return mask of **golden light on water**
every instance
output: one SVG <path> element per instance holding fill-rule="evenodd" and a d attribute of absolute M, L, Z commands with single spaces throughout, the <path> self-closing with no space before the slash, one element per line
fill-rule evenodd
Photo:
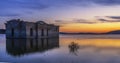
<path fill-rule="evenodd" d="M 80 46 L 84 46 L 89 47 L 89 46 L 101 48 L 120 48 L 120 39 L 80 39 L 66 38 L 62 38 L 61 41 L 62 46 L 63 45 L 67 45 L 71 43 L 69 42 L 74 42 L 79 44 Z"/>

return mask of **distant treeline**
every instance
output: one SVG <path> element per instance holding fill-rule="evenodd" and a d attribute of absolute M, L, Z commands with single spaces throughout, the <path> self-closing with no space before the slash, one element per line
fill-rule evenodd
<path fill-rule="evenodd" d="M 84 35 L 94 35 L 107 34 L 120 34 L 120 30 L 115 30 L 117 31 L 112 31 L 105 33 L 70 33 L 64 32 L 60 32 L 60 34 L 64 34 L 77 35 L 79 34 Z"/>
<path fill-rule="evenodd" d="M 120 34 L 120 30 L 115 30 L 117 31 L 112 31 L 105 33 L 73 33 L 61 32 L 58 33 L 62 34 L 78 34 L 85 35 L 83 34 L 89 35 L 89 34 L 93 35 L 106 34 Z M 0 34 L 5 34 L 5 29 L 0 29 Z"/>

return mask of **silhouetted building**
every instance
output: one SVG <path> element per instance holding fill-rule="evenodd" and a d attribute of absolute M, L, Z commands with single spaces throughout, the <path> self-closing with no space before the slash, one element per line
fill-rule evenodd
<path fill-rule="evenodd" d="M 21 21 L 19 18 L 18 20 L 14 19 L 14 20 L 7 21 L 7 23 L 5 23 L 6 27 L 6 37 L 9 38 L 45 38 L 54 37 L 58 37 L 59 35 L 59 26 L 56 26 L 52 24 L 48 24 L 42 21 L 34 22 L 29 22 Z"/>
<path fill-rule="evenodd" d="M 7 39 L 6 42 L 6 50 L 8 53 L 9 54 L 15 56 L 20 56 L 26 54 L 37 52 L 40 52 L 41 53 L 51 49 L 58 48 L 59 46 L 59 38 L 43 38 L 39 39 Z"/>

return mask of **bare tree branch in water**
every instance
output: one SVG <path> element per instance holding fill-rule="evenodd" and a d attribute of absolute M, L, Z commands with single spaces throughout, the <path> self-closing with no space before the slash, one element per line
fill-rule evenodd
<path fill-rule="evenodd" d="M 68 46 L 69 48 L 70 53 L 71 53 L 77 56 L 78 51 L 79 47 L 80 46 L 76 43 L 74 42 L 70 42 L 72 43 Z"/>

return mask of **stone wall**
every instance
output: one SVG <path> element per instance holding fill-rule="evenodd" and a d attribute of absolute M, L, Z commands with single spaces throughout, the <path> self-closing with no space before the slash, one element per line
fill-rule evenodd
<path fill-rule="evenodd" d="M 38 38 L 47 38 L 48 37 L 47 32 L 48 27 L 45 25 L 37 24 L 37 32 L 38 30 L 37 34 Z"/>
<path fill-rule="evenodd" d="M 49 37 L 58 37 L 59 35 L 59 29 L 58 31 L 59 27 L 55 26 L 49 26 L 49 32 L 48 33 Z"/>
<path fill-rule="evenodd" d="M 25 27 L 25 23 L 24 22 L 12 20 L 13 21 L 10 21 L 6 23 L 6 37 L 9 38 L 19 38 L 26 37 L 25 32 L 26 32 Z"/>
<path fill-rule="evenodd" d="M 35 23 L 31 22 L 26 22 L 26 37 L 29 38 L 36 38 L 36 30 L 37 32 L 36 27 Z"/>
<path fill-rule="evenodd" d="M 6 37 L 9 38 L 48 38 L 55 37 L 59 37 L 59 26 L 58 26 L 47 24 L 41 21 L 39 22 L 33 23 L 35 22 L 26 22 L 18 20 L 11 20 L 7 22 L 6 25 Z"/>

